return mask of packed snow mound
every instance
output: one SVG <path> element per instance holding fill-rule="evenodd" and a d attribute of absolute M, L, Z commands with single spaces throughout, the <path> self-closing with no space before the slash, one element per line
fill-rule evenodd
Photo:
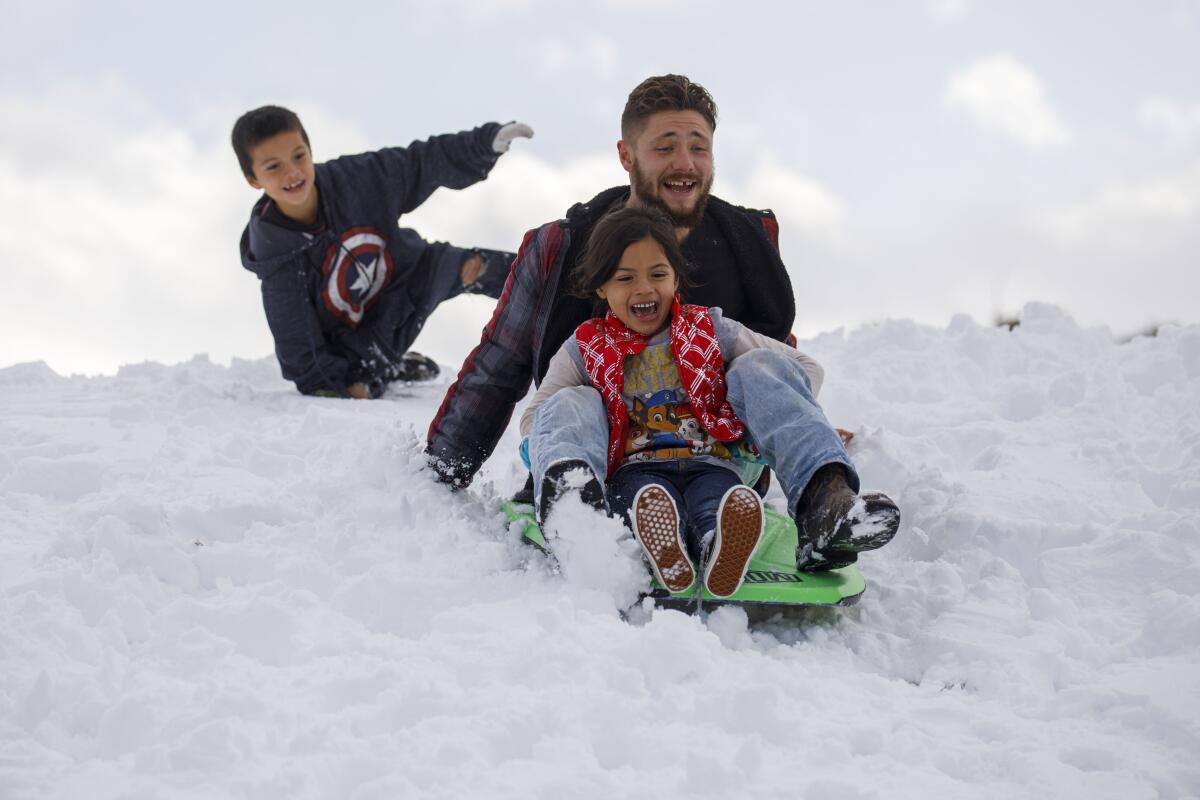
<path fill-rule="evenodd" d="M 0 371 L 0 797 L 179 798 L 612 797 L 987 798 L 1192 798 L 1200 796 L 1200 351 L 1200 327 L 1164 328 L 1158 336 L 1116 345 L 1105 330 L 1083 330 L 1056 307 L 1029 306 L 1014 332 L 956 319 L 944 330 L 898 320 L 800 343 L 827 368 L 822 402 L 832 423 L 856 432 L 851 451 L 866 487 L 890 492 L 905 515 L 895 542 L 859 562 L 869 587 L 859 607 L 752 624 L 738 607 L 697 618 L 635 602 L 646 576 L 625 532 L 581 507 L 563 509 L 558 571 L 519 541 L 498 506 L 523 480 L 512 429 L 471 490 L 451 494 L 424 470 L 420 446 L 446 384 L 392 389 L 381 401 L 304 398 L 279 378 L 274 361 L 135 365 L 106 378 L 63 377 L 36 363 Z"/>

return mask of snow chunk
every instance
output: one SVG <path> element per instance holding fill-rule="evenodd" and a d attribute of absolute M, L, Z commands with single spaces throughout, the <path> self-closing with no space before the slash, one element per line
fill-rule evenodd
<path fill-rule="evenodd" d="M 43 361 L 35 361 L 16 364 L 8 367 L 0 368 L 0 386 L 47 386 L 61 383 L 68 380 L 57 373 Z"/>
<path fill-rule="evenodd" d="M 567 493 L 556 502 L 545 527 L 549 536 L 548 543 L 555 554 L 566 582 L 573 587 L 597 592 L 606 597 L 613 610 L 621 611 L 633 606 L 641 593 L 649 589 L 649 574 L 639 546 L 628 529 L 620 519 L 607 517 L 582 502 L 576 493 Z"/>

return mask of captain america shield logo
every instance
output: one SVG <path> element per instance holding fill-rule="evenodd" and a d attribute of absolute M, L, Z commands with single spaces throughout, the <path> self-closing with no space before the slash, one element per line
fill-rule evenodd
<path fill-rule="evenodd" d="M 322 270 L 325 276 L 324 301 L 328 310 L 355 326 L 361 321 L 363 313 L 389 281 L 392 274 L 392 263 L 385 238 L 374 228 L 358 227 L 346 231 L 328 252 Z"/>

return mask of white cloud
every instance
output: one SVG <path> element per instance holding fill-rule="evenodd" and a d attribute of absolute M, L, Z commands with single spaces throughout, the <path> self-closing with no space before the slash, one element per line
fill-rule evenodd
<path fill-rule="evenodd" d="M 955 21 L 963 18 L 970 12 L 972 5 L 972 0 L 930 0 L 929 5 L 930 11 L 935 18 L 941 21 Z"/>
<path fill-rule="evenodd" d="M 568 44 L 556 39 L 543 42 L 538 51 L 538 58 L 543 77 L 556 78 L 565 71 L 585 69 L 594 75 L 603 78 L 610 78 L 615 74 L 620 56 L 616 44 L 612 39 L 594 34 L 583 42 Z"/>
<path fill-rule="evenodd" d="M 789 168 L 769 153 L 760 157 L 746 179 L 732 181 L 722 177 L 722 191 L 727 198 L 751 206 L 773 209 L 785 230 L 833 246 L 845 244 L 846 207 L 844 203 L 832 190 L 816 179 Z"/>
<path fill-rule="evenodd" d="M 539 61 L 542 72 L 551 76 L 557 75 L 571 62 L 572 52 L 562 41 L 552 40 L 542 44 L 539 50 Z"/>
<path fill-rule="evenodd" d="M 1196 269 L 1196 254 L 1200 252 L 1200 159 L 1161 176 L 1109 183 L 1089 197 L 1070 205 L 1033 212 L 1031 230 L 1015 232 L 1020 248 L 1009 288 L 1013 297 L 1034 298 L 1060 304 L 1083 322 L 1103 322 L 1119 333 L 1128 333 L 1167 321 L 1195 321 L 1195 298 L 1200 296 L 1200 273 Z"/>
<path fill-rule="evenodd" d="M 1170 10 L 1170 21 L 1177 26 L 1188 28 L 1195 26 L 1200 20 L 1200 0 L 1174 0 Z"/>
<path fill-rule="evenodd" d="M 1006 134 L 1032 149 L 1041 150 L 1070 144 L 1072 135 L 1047 100 L 1042 81 L 1031 69 L 1009 55 L 998 55 L 976 61 L 965 69 L 951 76 L 944 94 L 944 102 L 948 108 L 965 112 L 981 127 Z"/>
<path fill-rule="evenodd" d="M 1200 138 L 1200 104 L 1189 107 L 1179 102 L 1163 98 L 1151 98 L 1142 103 L 1140 111 L 1141 119 L 1145 124 L 1163 129 L 1172 139 L 1182 141 Z"/>
<path fill-rule="evenodd" d="M 1147 254 L 1160 250 L 1183 235 L 1200 227 L 1200 161 L 1169 176 L 1135 182 L 1109 185 L 1084 202 L 1047 212 L 1042 221 L 1042 226 L 1064 245 L 1116 249 L 1134 254 Z"/>
<path fill-rule="evenodd" d="M 592 36 L 588 44 L 588 52 L 593 70 L 602 77 L 611 77 L 615 73 L 619 57 L 618 49 L 614 41 L 606 37 L 600 36 Z"/>
<path fill-rule="evenodd" d="M 501 16 L 526 13 L 537 5 L 537 0 L 453 0 L 444 5 L 461 16 L 471 20 L 489 22 Z"/>
<path fill-rule="evenodd" d="M 712 0 L 603 0 L 602 5 L 622 14 L 639 11 L 644 12 L 668 12 L 687 11 L 695 14 L 711 12 L 722 8 L 721 4 Z"/>

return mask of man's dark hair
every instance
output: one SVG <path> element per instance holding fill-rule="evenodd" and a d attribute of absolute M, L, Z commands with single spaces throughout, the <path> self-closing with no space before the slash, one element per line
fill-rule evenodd
<path fill-rule="evenodd" d="M 596 290 L 610 279 L 619 265 L 621 257 L 629 246 L 648 237 L 652 238 L 661 246 L 682 287 L 690 284 L 688 277 L 688 266 L 678 241 L 673 221 L 663 212 L 656 208 L 645 206 L 627 206 L 614 211 L 601 218 L 594 227 L 574 271 L 572 290 L 577 297 L 596 300 Z M 597 311 L 606 306 L 602 300 L 596 304 Z"/>
<path fill-rule="evenodd" d="M 717 123 L 717 107 L 712 97 L 704 87 L 681 75 L 669 74 L 647 78 L 630 93 L 621 120 L 621 133 L 624 140 L 629 141 L 635 138 L 651 115 L 663 111 L 695 111 L 702 115 L 714 131 Z"/>
<path fill-rule="evenodd" d="M 298 131 L 306 145 L 311 149 L 308 136 L 298 116 L 289 109 L 278 106 L 268 105 L 246 112 L 236 121 L 231 134 L 232 146 L 244 175 L 248 177 L 254 178 L 250 150 L 257 144 L 278 134 L 288 131 Z"/>

